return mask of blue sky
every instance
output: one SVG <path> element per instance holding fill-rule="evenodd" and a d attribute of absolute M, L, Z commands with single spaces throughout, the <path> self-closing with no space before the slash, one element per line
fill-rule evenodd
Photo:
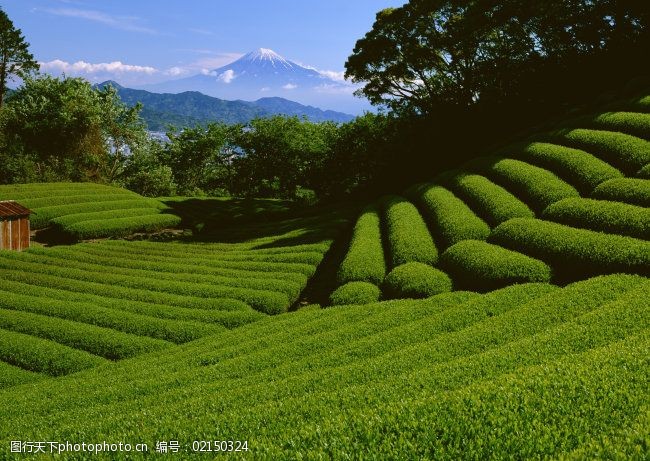
<path fill-rule="evenodd" d="M 229 63 L 248 51 L 259 48 L 271 48 L 288 59 L 340 76 L 357 39 L 361 38 L 372 26 L 376 12 L 386 7 L 403 5 L 404 0 L 103 0 L 0 0 L 0 5 L 26 37 L 32 52 L 45 69 L 53 73 L 64 71 L 69 75 L 82 75 L 93 81 L 114 78 L 122 83 L 134 85 L 162 81 L 198 73 L 203 69 L 213 69 Z"/>

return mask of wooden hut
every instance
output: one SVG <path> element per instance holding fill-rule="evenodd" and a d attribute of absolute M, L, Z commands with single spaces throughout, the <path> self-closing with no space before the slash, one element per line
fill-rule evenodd
<path fill-rule="evenodd" d="M 0 201 L 0 250 L 14 250 L 19 251 L 29 248 L 30 244 L 30 225 L 29 216 L 32 211 L 14 201 Z"/>

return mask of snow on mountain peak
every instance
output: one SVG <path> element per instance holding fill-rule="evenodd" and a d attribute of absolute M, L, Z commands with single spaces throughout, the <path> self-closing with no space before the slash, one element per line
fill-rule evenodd
<path fill-rule="evenodd" d="M 247 54 L 241 58 L 241 61 L 245 61 L 254 63 L 255 61 L 264 62 L 269 62 L 274 68 L 278 65 L 287 68 L 291 68 L 295 65 L 283 57 L 270 49 L 264 48 L 260 48 Z"/>

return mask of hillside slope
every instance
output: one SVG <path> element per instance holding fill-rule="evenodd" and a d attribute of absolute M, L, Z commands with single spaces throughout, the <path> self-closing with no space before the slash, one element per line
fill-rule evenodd
<path fill-rule="evenodd" d="M 460 291 L 420 301 L 396 301 L 326 310 L 310 309 L 272 318 L 160 352 L 35 385 L 18 386 L 0 392 L 0 398 L 13 404 L 0 407 L 0 425 L 3 447 L 11 440 L 110 440 L 147 444 L 153 452 L 156 441 L 178 441 L 183 458 L 207 445 L 193 444 L 197 440 L 245 440 L 249 451 L 237 453 L 252 458 L 322 457 L 361 458 L 363 452 L 374 458 L 467 459 L 553 457 L 586 458 L 606 454 L 629 458 L 641 455 L 646 447 L 650 340 L 649 281 L 640 277 L 616 275 L 587 280 L 561 289 L 545 284 L 516 285 L 483 296 Z M 140 453 L 121 453 L 99 456 L 103 459 L 140 459 Z M 65 454 L 72 460 L 83 455 Z"/>

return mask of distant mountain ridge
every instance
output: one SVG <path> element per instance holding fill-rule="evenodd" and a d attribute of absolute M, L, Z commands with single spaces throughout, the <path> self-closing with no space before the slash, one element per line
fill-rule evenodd
<path fill-rule="evenodd" d="M 187 91 L 198 91 L 206 95 L 228 100 L 258 100 L 265 97 L 279 97 L 303 104 L 324 108 L 336 108 L 336 110 L 358 114 L 369 108 L 368 103 L 352 95 L 356 87 L 349 82 L 333 78 L 331 73 L 321 72 L 313 68 L 293 62 L 266 48 L 260 48 L 244 55 L 233 62 L 215 69 L 204 69 L 200 74 L 159 83 L 140 86 L 137 88 L 158 93 L 179 93 Z"/>
<path fill-rule="evenodd" d="M 111 85 L 116 89 L 120 97 L 127 105 L 132 106 L 139 102 L 143 104 L 142 116 L 150 131 L 164 131 L 170 124 L 176 126 L 195 126 L 214 121 L 229 123 L 245 123 L 254 118 L 281 115 L 304 117 L 313 122 L 331 121 L 341 123 L 347 122 L 354 119 L 353 115 L 327 110 L 323 110 L 278 97 L 261 98 L 255 101 L 225 100 L 206 95 L 196 91 L 189 91 L 176 94 L 166 93 L 155 93 L 144 90 L 126 88 L 113 81 L 107 81 L 96 85 L 100 87 Z"/>

